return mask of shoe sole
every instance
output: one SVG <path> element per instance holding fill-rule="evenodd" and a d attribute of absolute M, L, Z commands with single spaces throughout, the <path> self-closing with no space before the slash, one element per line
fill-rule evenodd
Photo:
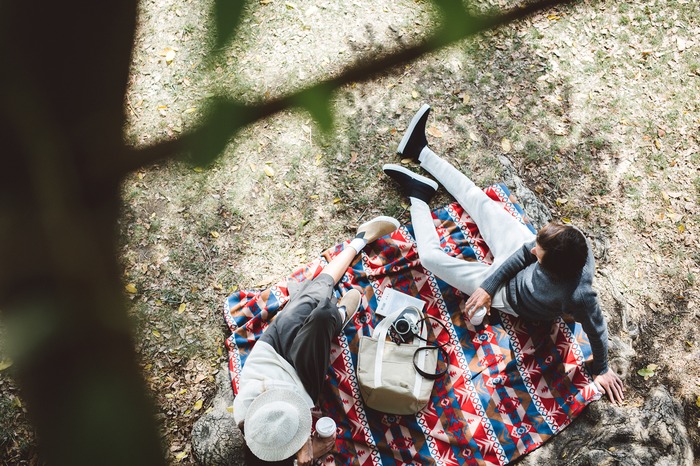
<path fill-rule="evenodd" d="M 399 165 L 393 164 L 385 164 L 382 168 L 385 173 L 387 169 L 400 172 L 408 176 L 413 179 L 428 185 L 437 191 L 438 187 L 438 183 L 433 180 L 415 173 Z"/>
<path fill-rule="evenodd" d="M 393 217 L 385 216 L 378 216 L 360 225 L 357 229 L 358 230 L 370 224 L 371 223 L 378 221 L 385 221 L 390 223 L 393 225 L 398 229 L 400 226 L 400 222 L 394 218 Z"/>
<path fill-rule="evenodd" d="M 413 131 L 420 120 L 425 113 L 430 110 L 431 107 L 427 104 L 424 104 L 414 116 L 411 121 L 397 149 L 397 154 L 403 155 L 403 151 L 404 151 L 410 137 L 413 133 Z"/>
<path fill-rule="evenodd" d="M 353 311 L 349 316 L 346 316 L 346 320 L 343 323 L 339 332 L 339 335 L 343 333 L 345 329 L 352 320 L 354 320 L 355 315 L 357 314 L 361 306 L 362 302 L 362 298 L 361 293 L 357 292 L 360 294 L 358 302 L 356 307 Z M 346 306 L 346 308 L 346 313 L 348 310 Z M 342 302 L 342 297 L 341 300 Z"/>

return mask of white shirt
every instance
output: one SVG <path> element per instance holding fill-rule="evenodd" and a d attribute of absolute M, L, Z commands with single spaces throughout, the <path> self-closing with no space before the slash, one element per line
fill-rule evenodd
<path fill-rule="evenodd" d="M 273 347 L 264 341 L 257 341 L 249 354 L 240 375 L 239 391 L 234 400 L 233 406 L 234 410 L 234 419 L 237 425 L 244 421 L 248 408 L 255 398 L 265 391 L 275 388 L 282 388 L 298 392 L 306 401 L 310 409 L 314 407 L 313 401 L 305 389 L 301 380 L 293 367 L 283 357 L 276 353 Z"/>

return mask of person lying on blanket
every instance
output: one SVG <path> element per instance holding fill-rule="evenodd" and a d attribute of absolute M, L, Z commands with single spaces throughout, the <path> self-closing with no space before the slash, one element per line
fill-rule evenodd
<path fill-rule="evenodd" d="M 311 435 L 312 419 L 310 410 L 317 403 L 325 375 L 329 367 L 331 342 L 354 316 L 360 306 L 361 294 L 357 289 L 349 290 L 337 303 L 332 289 L 343 276 L 357 254 L 369 243 L 396 230 L 400 224 L 395 218 L 379 216 L 359 226 L 354 239 L 326 265 L 320 274 L 312 280 L 305 282 L 271 323 L 249 353 L 240 376 L 239 392 L 234 400 L 234 420 L 245 436 L 247 464 L 264 464 L 268 462 L 292 463 L 294 459 L 302 466 L 309 465 L 316 459 L 329 453 L 335 445 L 335 435 L 325 439 Z"/>
<path fill-rule="evenodd" d="M 492 265 L 461 260 L 449 255 L 441 249 L 428 204 L 439 186 L 435 181 L 417 174 L 399 165 L 387 164 L 383 166 L 384 172 L 399 184 L 404 194 L 410 198 L 410 210 L 419 256 L 424 267 L 449 284 L 469 295 L 464 312 L 470 320 L 480 307 L 485 306 L 489 314 L 492 307 L 509 314 L 533 320 L 551 320 L 560 316 L 571 317 L 580 322 L 590 341 L 594 358 L 591 369 L 597 387 L 606 393 L 614 404 L 620 404 L 624 398 L 622 381 L 617 374 L 608 368 L 607 324 L 599 306 L 596 293 L 593 289 L 594 261 L 592 250 L 581 231 L 571 226 L 553 223 L 546 224 L 536 235 L 490 198 L 467 177 L 448 162 L 436 155 L 428 146 L 424 128 L 431 108 L 424 104 L 413 118 L 398 148 L 398 153 L 405 157 L 411 157 L 442 184 L 474 220 L 493 255 Z"/>

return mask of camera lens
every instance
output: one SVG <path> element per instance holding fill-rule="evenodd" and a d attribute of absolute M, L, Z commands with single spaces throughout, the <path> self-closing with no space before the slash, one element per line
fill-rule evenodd
<path fill-rule="evenodd" d="M 400 319 L 400 320 L 395 321 L 394 326 L 395 330 L 400 334 L 406 334 L 410 329 L 410 325 L 408 321 L 404 319 Z"/>

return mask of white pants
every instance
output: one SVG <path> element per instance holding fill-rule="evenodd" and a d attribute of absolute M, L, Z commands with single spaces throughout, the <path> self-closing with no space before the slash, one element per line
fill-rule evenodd
<path fill-rule="evenodd" d="M 462 260 L 451 256 L 442 250 L 429 207 L 425 202 L 411 197 L 411 217 L 419 256 L 424 267 L 451 286 L 469 295 L 473 293 L 490 274 L 497 267 L 525 243 L 535 239 L 535 235 L 525 226 L 489 197 L 466 176 L 448 162 L 442 159 L 426 147 L 421 154 L 421 166 L 443 185 L 473 219 L 477 225 L 494 258 L 492 265 Z M 505 287 L 501 287 L 492 298 L 492 307 L 511 314 L 515 314 L 507 302 Z"/>

